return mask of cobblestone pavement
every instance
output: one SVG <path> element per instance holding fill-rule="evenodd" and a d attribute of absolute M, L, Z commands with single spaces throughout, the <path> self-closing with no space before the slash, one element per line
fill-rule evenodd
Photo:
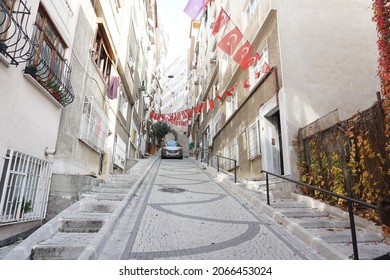
<path fill-rule="evenodd" d="M 227 260 L 234 259 L 290 260 L 299 259 L 323 259 L 323 257 L 280 225 L 242 200 L 225 187 L 213 181 L 197 166 L 188 159 L 180 160 L 158 160 L 144 184 L 142 191 L 133 200 L 113 232 L 112 236 L 106 245 L 100 259 L 192 259 L 196 260 L 209 259 Z"/>

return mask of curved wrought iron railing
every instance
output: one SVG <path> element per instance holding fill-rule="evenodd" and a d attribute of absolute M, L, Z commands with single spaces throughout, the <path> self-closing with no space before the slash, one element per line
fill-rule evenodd
<path fill-rule="evenodd" d="M 51 61 L 44 56 L 35 61 L 31 60 L 24 70 L 25 74 L 31 75 L 41 86 L 47 90 L 50 95 L 54 98 L 64 107 L 68 105 L 73 102 L 74 98 L 74 92 L 72 86 L 70 82 L 71 70 L 70 66 L 64 61 L 62 66 L 63 70 L 60 72 L 56 71 L 52 65 Z"/>
<path fill-rule="evenodd" d="M 346 201 L 348 206 L 348 209 L 350 224 L 351 233 L 353 249 L 353 259 L 358 260 L 359 258 L 357 242 L 356 229 L 354 217 L 353 204 L 357 204 L 367 208 L 376 209 L 377 206 L 345 196 L 323 189 L 301 182 L 270 172 L 269 171 L 261 170 L 262 173 L 265 173 L 266 177 L 267 204 L 270 205 L 269 190 L 269 175 L 276 177 L 307 188 L 313 190 L 318 191 L 325 194 L 333 196 Z"/>
<path fill-rule="evenodd" d="M 33 58 L 37 50 L 37 45 L 33 43 L 27 34 L 27 26 L 30 12 L 25 3 L 21 0 L 16 9 L 11 11 L 1 0 L 0 3 L 0 53 L 4 55 L 8 59 L 10 64 L 18 66 L 21 63 L 26 62 Z"/>

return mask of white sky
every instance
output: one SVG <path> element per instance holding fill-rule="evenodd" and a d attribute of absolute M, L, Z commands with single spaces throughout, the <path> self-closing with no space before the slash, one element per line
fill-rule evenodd
<path fill-rule="evenodd" d="M 169 35 L 169 42 L 167 58 L 167 62 L 169 63 L 179 56 L 177 55 L 181 54 L 185 55 L 189 46 L 189 37 L 191 18 L 183 11 L 188 1 L 189 0 L 157 0 L 158 6 L 158 13 L 160 16 L 160 24 L 164 25 L 166 31 Z"/>

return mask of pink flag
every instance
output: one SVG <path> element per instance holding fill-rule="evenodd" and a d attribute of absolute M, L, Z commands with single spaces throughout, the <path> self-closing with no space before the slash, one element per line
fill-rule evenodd
<path fill-rule="evenodd" d="M 240 66 L 244 72 L 245 71 L 249 69 L 248 68 L 262 58 L 261 57 L 257 52 L 255 52 L 244 60 L 240 65 Z"/>
<path fill-rule="evenodd" d="M 248 59 L 251 54 L 253 50 L 253 48 L 249 42 L 247 40 L 237 51 L 233 57 L 234 61 L 235 61 L 242 67 L 244 67 L 240 65 L 244 65 L 245 61 Z"/>
<path fill-rule="evenodd" d="M 220 30 L 230 19 L 230 18 L 226 13 L 222 7 L 219 14 L 219 15 L 215 23 L 212 31 L 212 35 L 216 35 Z"/>
<path fill-rule="evenodd" d="M 248 82 L 249 78 L 247 78 L 247 79 L 243 81 L 243 87 L 246 88 L 250 88 L 251 86 Z"/>
<path fill-rule="evenodd" d="M 215 107 L 214 101 L 211 99 L 209 99 L 209 107 L 210 109 L 214 109 Z"/>
<path fill-rule="evenodd" d="M 271 71 L 271 69 L 269 65 L 264 61 L 264 63 L 262 67 L 261 72 L 265 74 Z"/>
<path fill-rule="evenodd" d="M 216 98 L 220 99 L 222 102 L 224 100 L 221 96 L 217 95 Z"/>
<path fill-rule="evenodd" d="M 206 6 L 205 4 L 204 6 L 204 0 L 189 0 L 187 4 L 184 9 L 184 11 L 192 20 L 196 19 L 196 18 Z"/>
<path fill-rule="evenodd" d="M 204 111 L 206 108 L 206 102 L 203 102 L 201 106 L 200 112 L 204 112 Z"/>
<path fill-rule="evenodd" d="M 235 28 L 225 35 L 217 45 L 225 52 L 230 55 L 232 55 L 239 43 L 243 37 L 243 35 L 236 26 Z"/>

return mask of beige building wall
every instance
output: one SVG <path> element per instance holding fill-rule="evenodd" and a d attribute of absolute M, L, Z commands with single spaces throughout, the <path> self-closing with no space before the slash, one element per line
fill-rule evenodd
<path fill-rule="evenodd" d="M 280 91 L 281 105 L 281 111 L 284 111 L 285 133 L 285 151 L 286 163 L 290 163 L 289 169 L 295 173 L 295 162 L 294 149 L 291 143 L 299 128 L 303 127 L 337 108 L 341 120 L 348 118 L 358 111 L 366 109 L 376 101 L 376 92 L 379 88 L 379 80 L 377 76 L 378 54 L 376 43 L 377 39 L 375 24 L 372 20 L 372 1 L 368 0 L 324 1 L 312 1 L 308 0 L 286 1 L 272 1 L 272 8 L 277 10 L 280 45 L 282 77 L 284 86 Z"/>

